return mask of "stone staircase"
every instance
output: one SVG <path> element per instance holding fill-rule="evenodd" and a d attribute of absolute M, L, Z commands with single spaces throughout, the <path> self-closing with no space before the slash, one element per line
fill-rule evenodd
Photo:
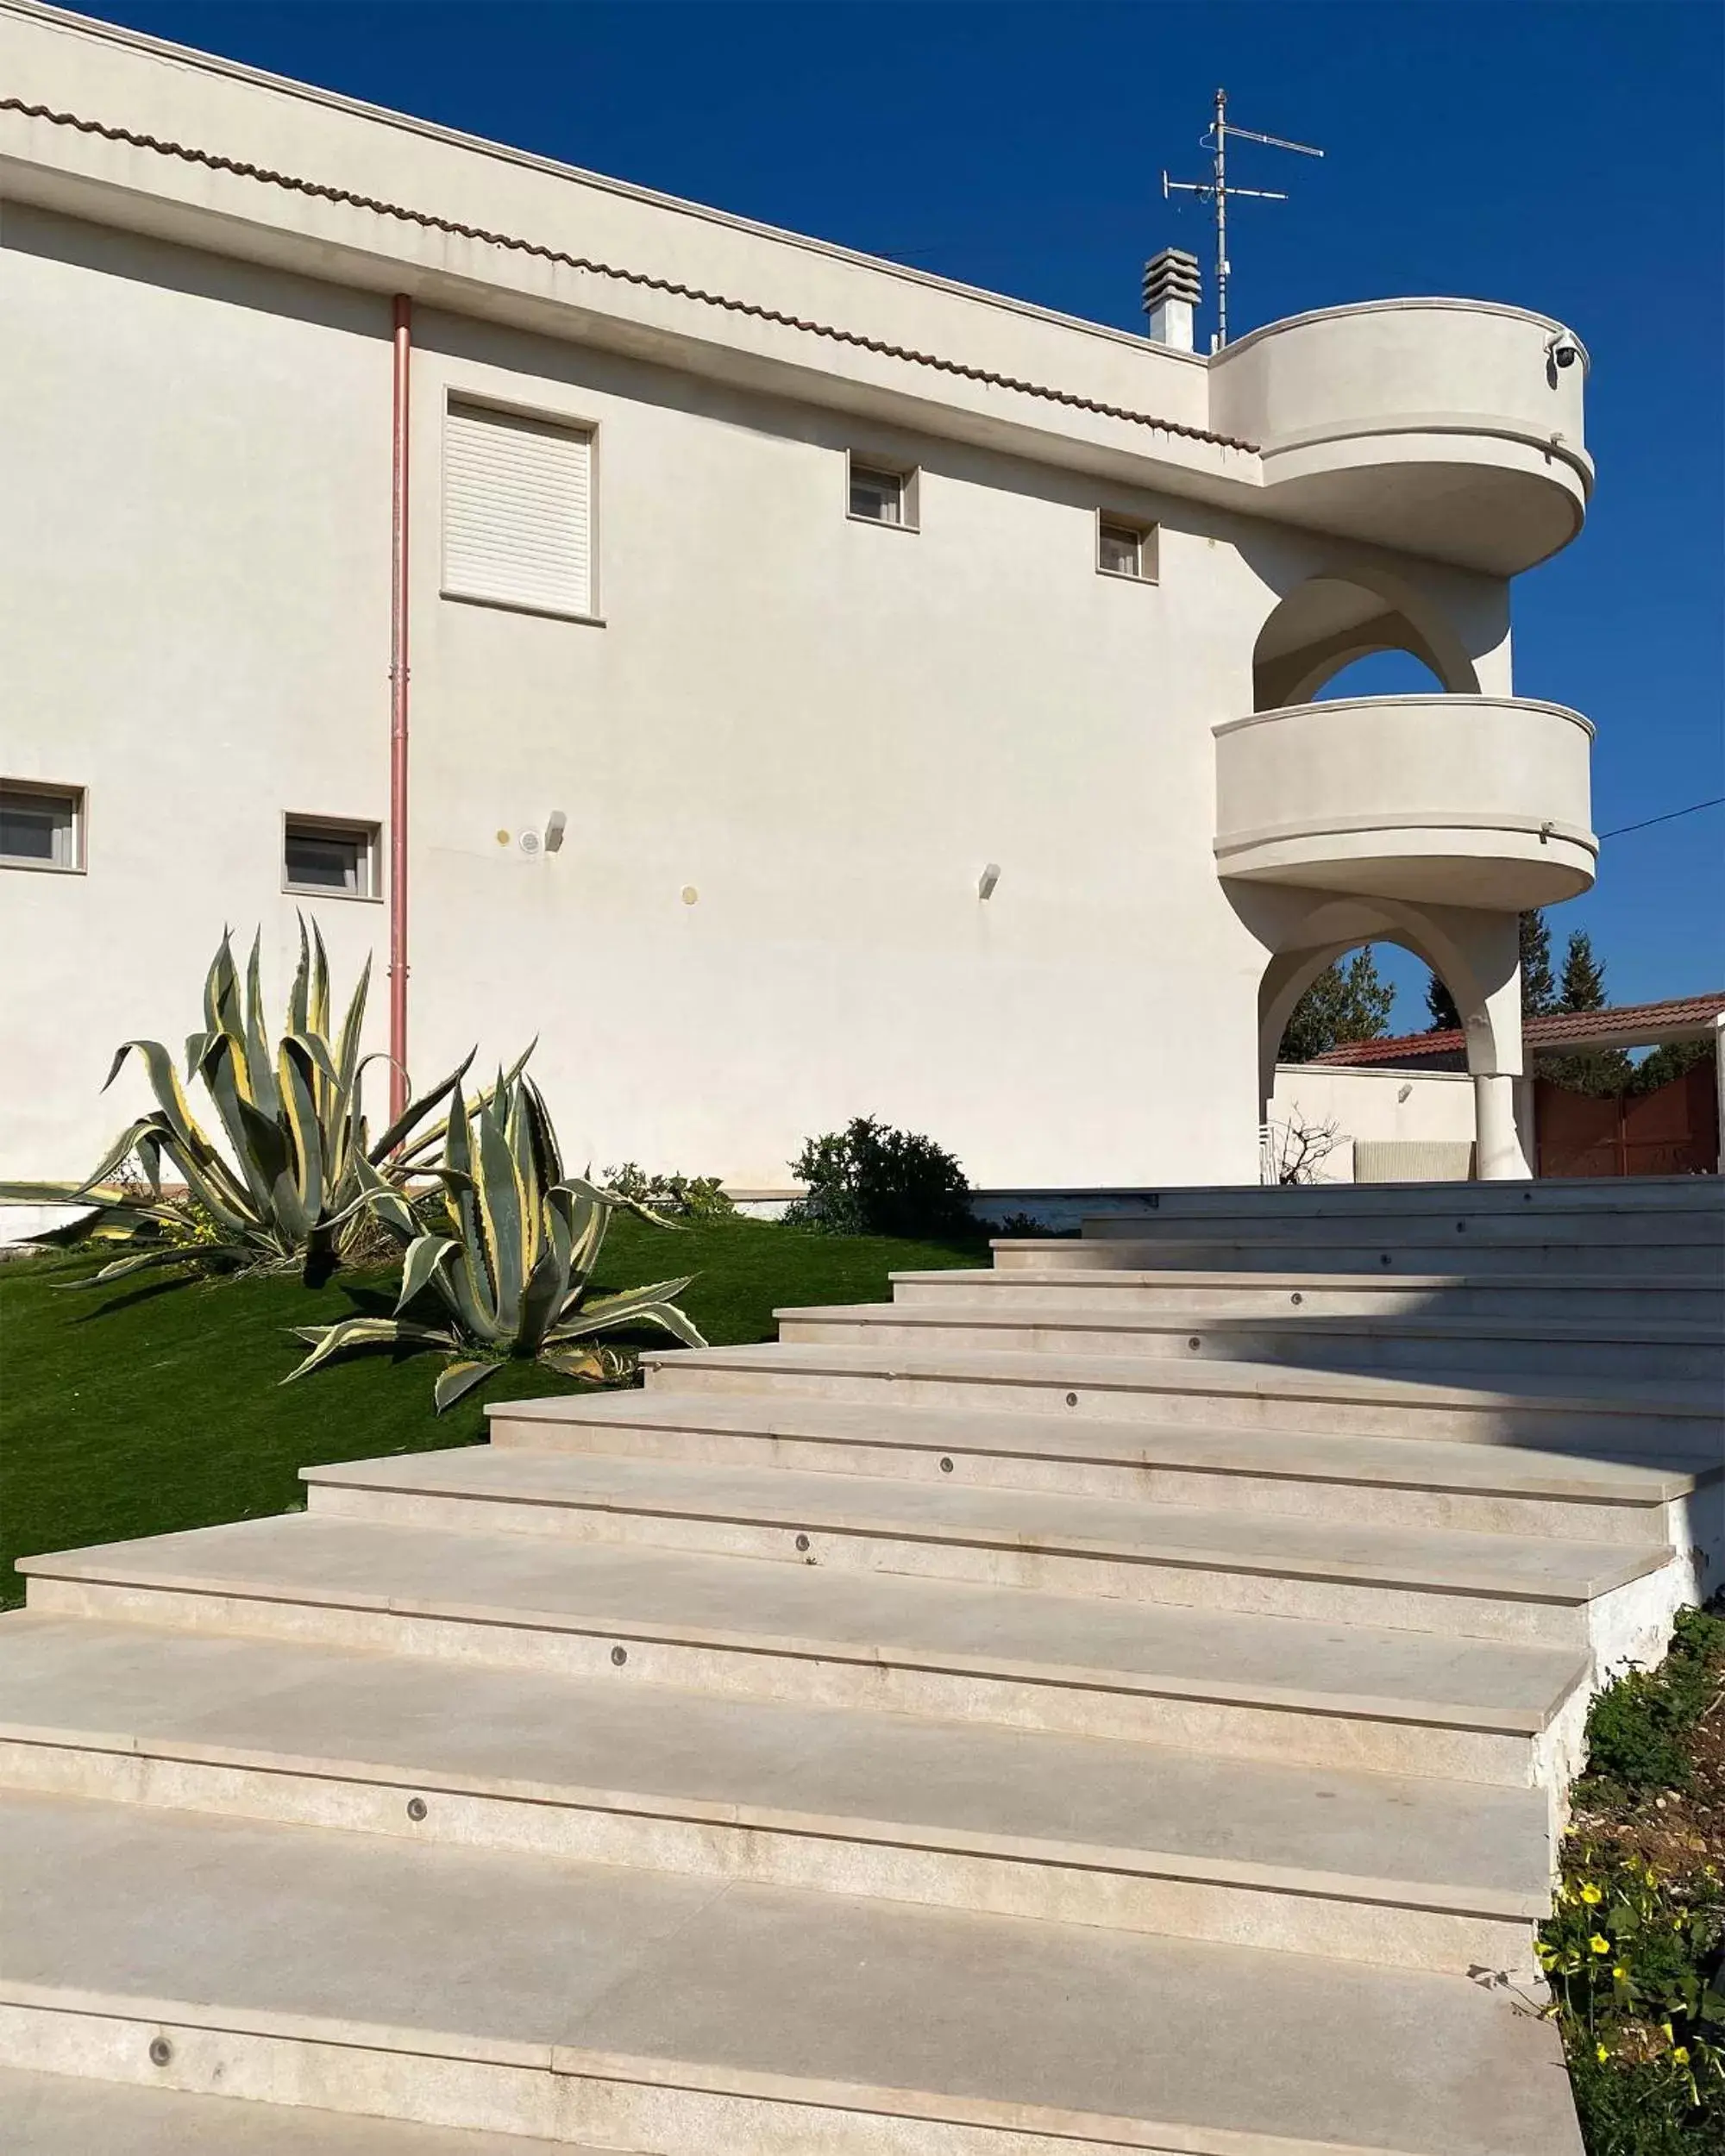
<path fill-rule="evenodd" d="M 779 1345 L 651 1357 L 645 1389 L 499 1407 L 490 1446 L 308 1470 L 305 1514 L 28 1560 L 29 1608 L 0 1621 L 0 1833 L 9 1909 L 0 1945 L 0 2143 L 16 2156 L 317 2150 L 333 2156 L 524 2156 L 554 2147 L 692 2156 L 1070 2156 L 1079 2148 L 1229 2156 L 1576 2156 L 1580 2146 L 1554 2030 L 1521 2005 L 1589 1691 L 1614 1664 L 1659 1652 L 1674 1609 L 1717 1583 L 1724 1557 L 1725 1192 L 1703 1178 L 1669 1182 L 1170 1193 L 1074 1240 L 1000 1244 L 993 1270 L 900 1275 L 892 1305 L 781 1312 Z"/>

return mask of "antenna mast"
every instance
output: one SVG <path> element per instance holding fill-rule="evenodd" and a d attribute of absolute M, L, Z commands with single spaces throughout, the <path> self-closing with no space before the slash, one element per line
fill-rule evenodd
<path fill-rule="evenodd" d="M 1212 342 L 1212 351 L 1220 350 L 1227 343 L 1227 300 L 1231 266 L 1227 253 L 1227 204 L 1235 197 L 1285 202 L 1289 197 L 1280 191 L 1231 186 L 1226 180 L 1226 151 L 1229 136 L 1316 158 L 1325 155 L 1321 149 L 1234 126 L 1226 120 L 1226 91 L 1217 89 L 1212 127 L 1201 140 L 1201 146 L 1213 150 L 1213 179 L 1208 183 L 1173 182 L 1164 168 L 1162 175 L 1164 200 L 1174 191 L 1189 192 L 1214 206 L 1216 233 L 1216 295 L 1218 326 Z"/>

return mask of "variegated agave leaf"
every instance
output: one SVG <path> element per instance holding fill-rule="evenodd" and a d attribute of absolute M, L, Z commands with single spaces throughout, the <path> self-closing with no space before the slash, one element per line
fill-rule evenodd
<path fill-rule="evenodd" d="M 130 1125 L 81 1184 L 0 1186 L 0 1203 L 91 1202 L 103 1211 L 85 1226 L 108 1241 L 129 1232 L 153 1247 L 133 1254 L 154 1264 L 172 1262 L 154 1246 L 182 1216 L 159 1210 L 164 1161 L 211 1232 L 184 1242 L 185 1261 L 300 1265 L 326 1272 L 350 1244 L 378 1183 L 404 1190 L 413 1168 L 398 1149 L 446 1100 L 457 1100 L 468 1061 L 410 1106 L 369 1148 L 361 1101 L 361 1039 L 369 978 L 367 961 L 332 1040 L 329 963 L 320 931 L 300 918 L 298 960 L 281 1035 L 273 1046 L 263 1007 L 260 937 L 254 937 L 243 990 L 225 929 L 203 986 L 203 1027 L 186 1039 L 186 1081 L 200 1084 L 214 1112 L 219 1138 L 200 1124 L 169 1052 L 160 1042 L 141 1038 L 122 1044 L 108 1075 L 110 1086 L 130 1056 L 142 1062 L 156 1106 Z M 123 1205 L 110 1195 L 109 1179 L 135 1154 L 153 1191 L 151 1206 Z"/>
<path fill-rule="evenodd" d="M 687 1275 L 588 1299 L 589 1285 L 612 1214 L 623 1208 L 669 1227 L 648 1208 L 563 1170 L 555 1128 L 541 1093 L 523 1073 L 524 1057 L 471 1101 L 455 1092 L 445 1122 L 443 1161 L 414 1172 L 442 1182 L 442 1217 L 436 1225 L 375 1168 L 361 1161 L 357 1172 L 371 1210 L 403 1248 L 403 1269 L 393 1318 L 353 1320 L 317 1332 L 317 1353 L 292 1374 L 296 1376 L 347 1348 L 410 1335 L 369 1328 L 406 1326 L 409 1308 L 431 1301 L 442 1306 L 448 1331 L 436 1335 L 421 1327 L 424 1344 L 441 1338 L 454 1358 L 437 1381 L 435 1397 L 439 1412 L 479 1384 L 504 1360 L 539 1360 L 561 1375 L 613 1383 L 634 1367 L 628 1351 L 594 1342 L 599 1334 L 649 1326 L 696 1347 L 706 1341 L 676 1300 L 690 1283 Z"/>

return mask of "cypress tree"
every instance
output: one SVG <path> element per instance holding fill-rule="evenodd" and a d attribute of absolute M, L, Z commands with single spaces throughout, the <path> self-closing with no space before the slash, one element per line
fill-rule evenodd
<path fill-rule="evenodd" d="M 1570 934 L 1562 968 L 1556 1007 L 1561 1011 L 1578 1012 L 1604 1009 L 1608 1002 L 1603 967 L 1594 955 L 1589 934 L 1578 929 Z"/>
<path fill-rule="evenodd" d="M 1521 984 L 1521 1006 L 1523 1017 L 1543 1014 L 1556 1007 L 1557 987 L 1552 970 L 1550 931 L 1541 911 L 1536 910 L 1520 915 L 1520 954 Z"/>

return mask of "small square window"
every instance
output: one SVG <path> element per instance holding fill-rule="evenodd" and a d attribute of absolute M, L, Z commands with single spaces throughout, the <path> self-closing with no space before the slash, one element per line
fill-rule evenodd
<path fill-rule="evenodd" d="M 849 515 L 854 519 L 912 530 L 917 527 L 916 474 L 861 461 L 852 456 L 849 468 Z"/>
<path fill-rule="evenodd" d="M 0 864 L 41 869 L 77 872 L 84 868 L 84 797 L 82 789 L 6 780 L 0 782 Z"/>
<path fill-rule="evenodd" d="M 376 825 L 346 824 L 289 817 L 285 826 L 284 881 L 286 889 L 322 895 L 369 899 L 377 896 L 376 869 L 379 832 Z"/>
<path fill-rule="evenodd" d="M 1156 580 L 1155 528 L 1107 516 L 1098 517 L 1097 569 L 1101 573 L 1148 581 Z"/>

